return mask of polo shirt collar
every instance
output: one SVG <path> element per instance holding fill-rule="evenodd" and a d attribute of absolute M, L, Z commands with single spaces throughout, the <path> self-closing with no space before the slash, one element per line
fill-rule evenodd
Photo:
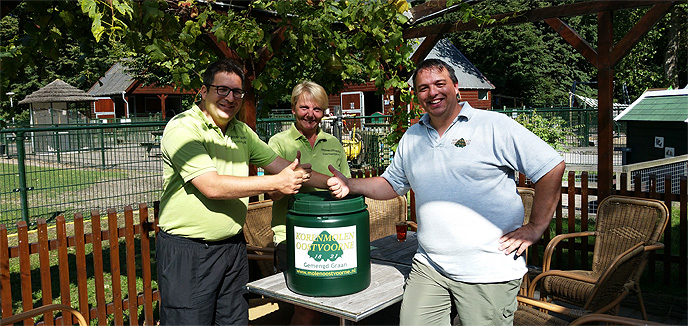
<path fill-rule="evenodd" d="M 294 123 L 293 122 L 289 130 L 289 134 L 290 138 L 292 138 L 296 140 L 301 138 L 306 139 L 306 137 L 296 128 Z M 318 128 L 318 132 L 316 140 L 316 143 L 322 140 L 323 141 L 327 139 L 325 138 L 324 137 L 324 132 L 322 128 Z"/>
<path fill-rule="evenodd" d="M 222 134 L 222 132 L 220 128 L 211 120 L 205 115 L 197 104 L 194 104 L 191 109 L 193 112 L 199 116 L 209 129 L 215 129 Z M 235 126 L 238 120 L 234 116 L 229 122 L 227 128 L 227 130 L 229 130 Z"/>
<path fill-rule="evenodd" d="M 474 114 L 475 110 L 467 101 L 462 102 L 458 103 L 463 106 L 461 110 L 450 126 L 454 124 L 458 121 L 463 117 L 467 121 L 471 119 Z M 432 128 L 429 115 L 426 113 L 419 119 L 419 123 L 429 128 Z"/>

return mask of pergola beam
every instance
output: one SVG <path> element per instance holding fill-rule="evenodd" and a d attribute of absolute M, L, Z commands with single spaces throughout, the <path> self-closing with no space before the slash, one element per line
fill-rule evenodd
<path fill-rule="evenodd" d="M 544 21 L 557 32 L 565 40 L 570 44 L 590 62 L 595 67 L 597 67 L 598 52 L 574 30 L 567 24 L 558 18 L 549 18 Z"/>
<path fill-rule="evenodd" d="M 587 14 L 595 14 L 599 12 L 652 6 L 662 3 L 672 3 L 676 0 L 668 1 L 656 0 L 658 1 L 592 1 L 576 3 L 552 7 L 548 7 L 519 12 L 512 12 L 490 16 L 497 21 L 497 23 L 485 26 L 478 26 L 474 20 L 464 23 L 460 22 L 454 23 L 445 23 L 432 25 L 421 27 L 410 28 L 404 31 L 403 36 L 408 39 L 421 37 L 436 34 L 443 30 L 447 33 L 451 33 L 487 28 L 519 24 L 530 22 L 542 21 L 546 19 L 586 15 Z"/>

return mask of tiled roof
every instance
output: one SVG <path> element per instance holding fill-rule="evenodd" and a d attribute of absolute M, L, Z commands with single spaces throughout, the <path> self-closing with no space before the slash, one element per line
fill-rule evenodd
<path fill-rule="evenodd" d="M 117 95 L 127 91 L 127 90 L 134 82 L 131 76 L 126 73 L 122 64 L 118 62 L 111 67 L 99 81 L 94 84 L 87 93 L 93 96 L 106 96 Z"/>
<path fill-rule="evenodd" d="M 460 89 L 487 89 L 491 90 L 495 88 L 483 74 L 447 39 L 440 39 L 427 56 L 426 59 L 437 58 L 446 62 L 454 68 L 459 84 Z M 423 39 L 419 39 L 420 42 L 414 43 L 414 53 L 420 45 Z M 409 79 L 409 84 L 413 86 L 413 81 Z"/>
<path fill-rule="evenodd" d="M 688 122 L 688 89 L 678 89 L 676 90 L 650 91 L 646 92 L 634 102 L 615 119 L 617 121 L 643 121 Z"/>

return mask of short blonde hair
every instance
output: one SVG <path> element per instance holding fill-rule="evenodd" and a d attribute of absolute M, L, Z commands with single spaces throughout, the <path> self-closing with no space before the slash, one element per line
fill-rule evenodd
<path fill-rule="evenodd" d="M 310 81 L 303 81 L 295 86 L 292 92 L 291 99 L 291 105 L 294 109 L 301 95 L 305 93 L 306 99 L 310 99 L 314 101 L 324 112 L 328 107 L 328 97 L 327 93 L 324 88 L 320 85 L 314 82 Z"/>

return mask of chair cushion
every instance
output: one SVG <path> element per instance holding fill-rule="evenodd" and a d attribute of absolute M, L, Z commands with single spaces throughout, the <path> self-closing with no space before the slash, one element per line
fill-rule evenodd
<path fill-rule="evenodd" d="M 595 284 L 558 276 L 547 276 L 542 281 L 541 295 L 552 295 L 555 299 L 582 307 L 590 297 L 594 288 Z M 567 272 L 567 273 L 589 277 L 595 277 L 592 272 L 580 270 L 572 270 Z"/>
<path fill-rule="evenodd" d="M 517 310 L 514 316 L 514 320 L 513 325 L 568 325 L 568 322 L 528 306 L 519 305 Z"/>

